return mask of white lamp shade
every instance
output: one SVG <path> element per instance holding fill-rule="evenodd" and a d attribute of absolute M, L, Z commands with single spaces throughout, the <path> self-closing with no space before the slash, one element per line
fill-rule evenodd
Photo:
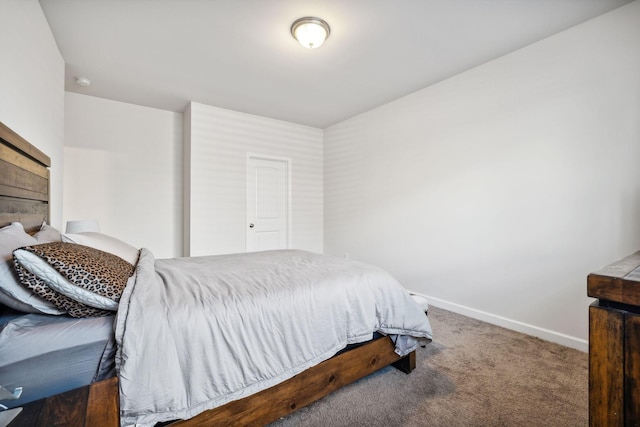
<path fill-rule="evenodd" d="M 73 234 L 88 232 L 100 232 L 99 224 L 97 220 L 76 220 L 74 221 L 67 221 L 66 226 L 66 233 Z"/>
<path fill-rule="evenodd" d="M 306 17 L 298 20 L 292 25 L 291 32 L 295 39 L 303 46 L 310 49 L 314 49 L 320 47 L 324 42 L 330 33 L 330 29 L 327 23 L 320 18 L 310 17 Z"/>

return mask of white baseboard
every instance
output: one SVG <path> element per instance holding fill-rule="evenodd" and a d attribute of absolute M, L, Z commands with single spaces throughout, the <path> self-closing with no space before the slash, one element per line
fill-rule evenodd
<path fill-rule="evenodd" d="M 584 352 L 588 352 L 588 341 L 586 340 L 564 334 L 503 317 L 479 310 L 423 294 L 411 291 L 412 294 L 418 295 L 427 299 L 430 305 L 502 327 L 536 337 Z"/>

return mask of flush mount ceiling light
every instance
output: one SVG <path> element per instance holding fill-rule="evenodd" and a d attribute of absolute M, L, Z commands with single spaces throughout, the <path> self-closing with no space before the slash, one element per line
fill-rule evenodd
<path fill-rule="evenodd" d="M 330 33 L 330 28 L 327 22 L 317 17 L 303 17 L 294 22 L 291 27 L 291 34 L 300 44 L 306 48 L 313 49 L 322 45 Z"/>

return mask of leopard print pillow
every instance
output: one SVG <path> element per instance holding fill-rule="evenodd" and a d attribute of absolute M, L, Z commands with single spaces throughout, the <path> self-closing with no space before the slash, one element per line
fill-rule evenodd
<path fill-rule="evenodd" d="M 38 256 L 50 265 L 73 285 L 118 302 L 129 277 L 133 274 L 134 268 L 130 263 L 112 254 L 89 247 L 71 243 L 53 242 L 44 244 L 28 246 L 21 248 Z M 14 252 L 14 263 L 21 282 L 40 296 L 62 309 L 74 317 L 94 317 L 112 314 L 112 312 L 92 307 L 87 305 L 88 301 L 79 301 L 56 291 L 47 285 L 46 281 L 31 272 L 21 265 Z"/>

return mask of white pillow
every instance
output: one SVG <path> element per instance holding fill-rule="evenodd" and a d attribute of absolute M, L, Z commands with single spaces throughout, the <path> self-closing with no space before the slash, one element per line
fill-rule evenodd
<path fill-rule="evenodd" d="M 39 244 L 44 243 L 57 242 L 61 241 L 61 234 L 58 230 L 51 226 L 43 222 L 39 231 L 32 236 L 36 239 Z"/>
<path fill-rule="evenodd" d="M 63 276 L 45 260 L 33 253 L 23 249 L 17 249 L 14 254 L 20 265 L 42 280 L 53 290 L 83 304 L 96 308 L 104 310 L 116 311 L 118 308 L 118 302 L 85 289 L 72 283 Z"/>
<path fill-rule="evenodd" d="M 16 299 L 7 293 L 0 287 L 0 303 L 8 307 L 21 312 L 28 313 L 40 313 L 32 307 Z M 0 266 L 0 271 L 4 268 Z"/>
<path fill-rule="evenodd" d="M 12 254 L 15 249 L 25 246 L 37 244 L 39 242 L 27 233 L 19 222 L 15 222 L 10 225 L 0 229 L 0 303 L 17 310 L 30 313 L 60 314 L 64 314 L 65 312 L 57 308 L 51 303 L 42 298 L 29 289 L 20 284 L 13 266 Z"/>
<path fill-rule="evenodd" d="M 139 254 L 139 250 L 125 242 L 110 236 L 101 233 L 93 232 L 83 232 L 85 233 L 69 234 L 62 234 L 62 242 L 74 243 L 94 248 L 102 251 L 111 253 L 121 258 L 135 266 L 137 262 Z"/>

